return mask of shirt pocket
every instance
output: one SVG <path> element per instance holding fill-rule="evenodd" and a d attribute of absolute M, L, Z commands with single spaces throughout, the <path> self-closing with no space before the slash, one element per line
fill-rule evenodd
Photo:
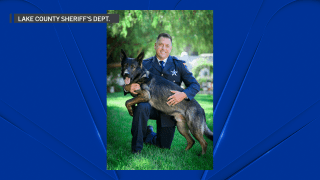
<path fill-rule="evenodd" d="M 181 79 L 180 72 L 178 72 L 178 70 L 174 68 L 172 68 L 168 71 L 170 72 L 167 72 L 167 79 L 179 85 L 180 83 L 181 85 Z"/>

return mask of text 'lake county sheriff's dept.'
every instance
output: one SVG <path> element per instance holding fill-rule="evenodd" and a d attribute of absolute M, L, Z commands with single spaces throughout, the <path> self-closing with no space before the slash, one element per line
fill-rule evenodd
<path fill-rule="evenodd" d="M 109 17 L 108 15 L 100 16 L 64 16 L 66 15 L 60 16 L 53 16 L 39 15 L 35 16 L 29 15 L 31 16 L 18 16 L 18 22 L 110 22 Z"/>

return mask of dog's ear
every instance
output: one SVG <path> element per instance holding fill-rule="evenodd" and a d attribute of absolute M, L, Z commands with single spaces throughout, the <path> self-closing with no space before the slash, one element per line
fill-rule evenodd
<path fill-rule="evenodd" d="M 121 63 L 127 56 L 124 50 L 122 48 L 121 51 L 120 55 Z"/>
<path fill-rule="evenodd" d="M 138 56 L 136 59 L 139 63 L 140 67 L 141 66 L 144 56 L 144 52 L 142 51 Z"/>

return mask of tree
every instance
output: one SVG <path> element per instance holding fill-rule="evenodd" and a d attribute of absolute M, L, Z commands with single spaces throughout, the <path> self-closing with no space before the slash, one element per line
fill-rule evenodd
<path fill-rule="evenodd" d="M 173 47 L 171 55 L 178 55 L 188 47 L 189 47 L 191 51 L 195 51 L 199 53 L 213 53 L 213 11 L 207 10 L 154 10 L 150 11 L 134 10 L 110 10 L 107 14 L 119 14 L 120 21 L 117 23 L 107 24 L 107 64 L 111 63 L 120 62 L 120 50 L 124 49 L 129 57 L 136 57 L 141 51 L 145 52 L 146 57 L 152 57 L 155 53 L 154 48 L 154 44 L 158 35 L 159 34 L 165 32 L 170 34 L 173 39 Z"/>

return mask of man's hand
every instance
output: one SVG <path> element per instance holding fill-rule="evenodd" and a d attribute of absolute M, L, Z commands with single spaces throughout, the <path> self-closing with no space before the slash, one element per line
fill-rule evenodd
<path fill-rule="evenodd" d="M 125 87 L 124 87 L 126 91 L 128 91 L 133 94 L 136 95 L 134 94 L 138 94 L 134 91 L 137 90 L 141 89 L 140 88 L 140 85 L 136 83 L 131 84 L 125 85 Z"/>
<path fill-rule="evenodd" d="M 184 92 L 176 91 L 171 90 L 172 94 L 173 93 L 175 94 L 171 96 L 166 100 L 168 100 L 167 104 L 170 106 L 173 106 L 179 103 L 187 97 L 187 96 Z"/>

